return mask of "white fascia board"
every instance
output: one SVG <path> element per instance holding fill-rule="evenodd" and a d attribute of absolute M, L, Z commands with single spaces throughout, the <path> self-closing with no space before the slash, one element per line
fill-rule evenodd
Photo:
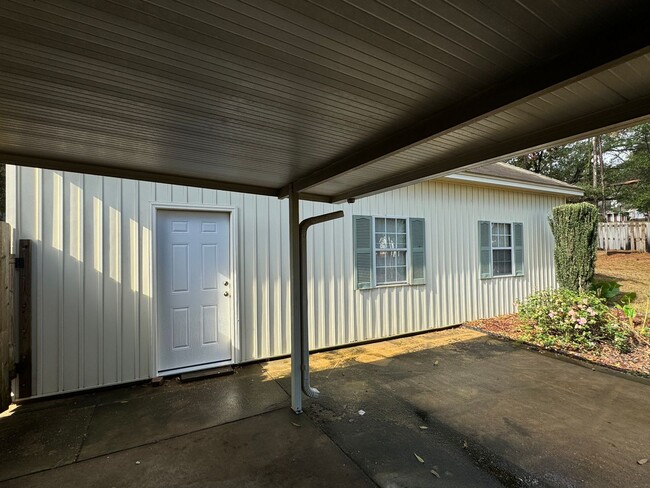
<path fill-rule="evenodd" d="M 444 179 L 453 180 L 476 184 L 496 186 L 515 189 L 571 196 L 581 196 L 585 193 L 579 189 L 566 188 L 557 186 L 543 185 L 518 181 L 510 180 L 494 177 L 464 174 L 452 174 L 444 177 Z"/>

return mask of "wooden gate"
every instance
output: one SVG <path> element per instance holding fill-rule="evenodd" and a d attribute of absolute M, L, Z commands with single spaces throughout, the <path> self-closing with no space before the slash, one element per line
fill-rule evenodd
<path fill-rule="evenodd" d="M 599 223 L 598 232 L 598 248 L 608 251 L 623 251 L 646 252 L 650 246 L 650 237 L 648 229 L 649 225 L 645 222 L 609 222 L 605 223 Z"/>

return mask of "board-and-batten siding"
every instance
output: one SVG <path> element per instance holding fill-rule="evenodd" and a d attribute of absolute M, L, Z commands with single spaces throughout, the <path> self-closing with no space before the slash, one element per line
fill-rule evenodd
<path fill-rule="evenodd" d="M 288 201 L 270 197 L 9 166 L 8 179 L 16 182 L 17 198 L 13 225 L 17 228 L 17 237 L 34 240 L 34 368 L 36 396 L 124 382 L 150 377 L 154 368 L 151 342 L 152 268 L 152 202 L 236 207 L 238 218 L 238 247 L 236 254 L 239 286 L 240 360 L 245 361 L 289 353 Z M 346 218 L 316 226 L 309 233 L 309 316 L 311 348 L 320 348 L 455 324 L 468 320 L 513 311 L 513 301 L 539 289 L 554 286 L 553 241 L 547 220 L 551 207 L 565 202 L 563 197 L 444 182 L 426 182 L 341 205 L 301 202 L 301 218 L 343 209 Z M 426 218 L 426 285 L 385 287 L 365 290 L 354 290 L 352 215 L 386 215 Z M 478 220 L 517 222 L 524 223 L 525 276 L 481 280 L 479 275 Z"/>

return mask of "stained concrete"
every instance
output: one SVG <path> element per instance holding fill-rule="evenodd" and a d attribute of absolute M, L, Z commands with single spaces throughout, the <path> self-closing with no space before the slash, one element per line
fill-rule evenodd
<path fill-rule="evenodd" d="M 0 416 L 0 444 L 2 451 L 0 458 L 0 481 L 17 476 L 57 467 L 77 461 L 115 452 L 238 420 L 289 406 L 289 397 L 274 380 L 263 373 L 260 365 L 252 365 L 245 368 L 238 368 L 235 374 L 217 379 L 184 384 L 171 380 L 158 387 L 143 384 L 99 391 L 70 397 L 25 403 Z"/>
<path fill-rule="evenodd" d="M 198 381 L 181 385 L 169 380 L 158 388 L 150 388 L 147 395 L 134 395 L 127 398 L 116 395 L 101 398 L 95 409 L 86 439 L 79 455 L 80 460 L 105 454 L 248 417 L 287 405 L 288 397 L 275 381 L 263 374 L 260 365 L 252 365 L 245 368 L 238 368 L 236 374 L 210 380 Z"/>
<path fill-rule="evenodd" d="M 23 412 L 20 407 L 0 417 L 0 480 L 72 463 L 76 460 L 92 415 L 93 406 L 71 407 L 62 405 L 51 408 L 30 410 Z"/>
<path fill-rule="evenodd" d="M 466 461 L 470 459 L 483 473 L 489 472 L 507 485 L 574 487 L 650 487 L 650 464 L 638 465 L 637 460 L 650 457 L 650 384 L 631 380 L 560 360 L 548 353 L 542 354 L 513 343 L 496 340 L 469 330 L 458 329 L 313 355 L 312 384 L 322 391 L 322 398 L 307 402 L 306 412 L 345 452 L 382 486 L 429 486 L 425 474 L 415 478 L 412 473 L 420 467 L 412 452 L 425 459 L 425 468 L 434 463 L 451 487 L 460 475 L 464 479 L 455 486 L 490 486 L 486 480 L 467 485 Z M 266 364 L 267 370 L 287 388 L 286 361 Z"/>
<path fill-rule="evenodd" d="M 267 487 L 324 487 L 370 488 L 375 485 L 305 416 L 299 418 L 286 407 L 268 413 L 120 452 L 7 482 L 2 486 L 28 488 L 79 486 L 91 486 L 95 488 L 124 487 L 154 488 L 175 486 L 192 487 L 206 487 L 217 486 L 225 488 Z"/>
<path fill-rule="evenodd" d="M 573 364 L 465 329 L 456 329 L 312 355 L 313 384 L 322 390 L 321 399 L 305 401 L 305 414 L 296 417 L 289 409 L 288 360 L 236 368 L 235 375 L 185 384 L 169 381 L 159 388 L 139 385 L 21 405 L 0 418 L 0 479 L 8 486 L 326 486 L 377 486 L 386 487 L 462 486 L 650 487 L 650 464 L 638 465 L 637 460 L 650 457 L 650 382 L 637 382 Z"/>

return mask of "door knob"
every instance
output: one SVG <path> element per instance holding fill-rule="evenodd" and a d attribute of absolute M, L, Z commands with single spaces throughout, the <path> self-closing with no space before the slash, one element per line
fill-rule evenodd
<path fill-rule="evenodd" d="M 227 291 L 225 291 L 224 294 L 224 296 L 227 296 L 225 297 L 229 296 L 229 292 Z"/>

